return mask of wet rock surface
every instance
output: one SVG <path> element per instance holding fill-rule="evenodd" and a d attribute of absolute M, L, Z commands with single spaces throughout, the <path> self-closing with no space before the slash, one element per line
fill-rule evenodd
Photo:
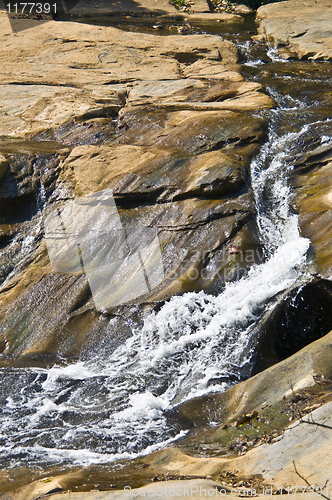
<path fill-rule="evenodd" d="M 229 389 L 224 394 L 205 396 L 199 399 L 189 401 L 178 407 L 179 414 L 199 425 L 214 421 L 224 425 L 247 414 L 251 414 L 266 405 L 273 405 L 301 390 L 315 386 L 314 375 L 323 374 L 328 379 L 332 378 L 329 364 L 331 345 L 331 332 L 322 338 L 310 344 L 292 356 L 270 367 L 251 378 Z"/>
<path fill-rule="evenodd" d="M 317 493 L 323 492 L 328 478 L 328 466 L 331 435 L 330 412 L 332 392 L 331 371 L 329 367 L 331 333 L 311 344 L 289 358 L 228 390 L 221 395 L 212 395 L 187 402 L 179 407 L 180 414 L 176 418 L 195 425 L 186 437 L 178 442 L 178 447 L 186 452 L 172 448 L 154 453 L 142 460 L 147 465 L 145 473 L 155 472 L 161 480 L 180 471 L 189 476 L 205 475 L 234 487 L 253 488 L 259 493 L 264 489 L 272 487 L 271 491 L 280 493 L 280 488 L 308 486 L 305 480 L 314 485 L 321 485 Z M 309 458 L 302 449 L 313 451 Z"/>
<path fill-rule="evenodd" d="M 298 475 L 297 471 L 313 485 L 314 490 L 306 493 L 314 494 L 323 492 L 328 475 L 331 445 L 330 412 L 332 393 L 332 375 L 330 363 L 331 337 L 330 333 L 321 339 L 311 344 L 289 358 L 220 394 L 211 395 L 189 401 L 181 405 L 169 418 L 176 418 L 177 422 L 191 422 L 193 426 L 188 435 L 177 443 L 177 448 L 168 448 L 130 462 L 126 461 L 106 467 L 93 466 L 62 474 L 53 469 L 47 472 L 53 476 L 51 480 L 47 474 L 30 485 L 2 495 L 6 499 L 32 499 L 37 494 L 47 493 L 56 488 L 66 491 L 88 491 L 92 498 L 95 493 L 90 489 L 109 490 L 116 488 L 115 492 L 104 492 L 105 497 L 114 494 L 123 495 L 125 485 L 133 488 L 167 481 L 210 477 L 228 492 L 233 489 L 233 496 L 241 495 L 240 489 L 255 489 L 258 495 L 264 495 L 264 491 L 280 492 L 280 488 L 287 490 L 306 486 L 305 481 Z M 24 484 L 20 470 L 14 470 L 5 474 Z M 303 453 L 303 448 L 311 450 L 310 456 Z"/>
<path fill-rule="evenodd" d="M 290 356 L 314 341 L 326 335 L 332 329 L 331 304 L 331 281 L 316 278 L 310 283 L 289 293 L 287 297 L 280 297 L 275 306 L 262 317 L 260 324 L 260 329 L 256 339 L 257 347 L 255 351 L 256 360 L 253 369 L 253 374 L 258 372 Z"/>
<path fill-rule="evenodd" d="M 257 12 L 257 17 L 260 22 L 259 31 L 265 39 L 271 42 L 275 47 L 280 49 L 281 56 L 286 58 L 297 57 L 301 59 L 325 60 L 328 61 L 332 60 L 332 41 L 330 28 L 332 21 L 332 9 L 329 0 L 324 0 L 318 3 L 306 0 L 289 0 L 260 7 Z"/>

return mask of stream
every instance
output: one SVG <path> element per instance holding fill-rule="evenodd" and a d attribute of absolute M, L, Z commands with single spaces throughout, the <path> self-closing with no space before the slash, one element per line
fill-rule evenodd
<path fill-rule="evenodd" d="M 0 396 L 0 450 L 2 467 L 46 467 L 58 464 L 85 465 L 105 463 L 145 455 L 181 438 L 186 432 L 167 419 L 167 412 L 188 399 L 214 392 L 222 392 L 232 385 L 251 376 L 254 338 L 260 319 L 278 293 L 300 287 L 312 280 L 307 254 L 311 242 L 300 235 L 297 216 L 292 209 L 292 193 L 287 179 L 298 156 L 315 145 L 332 146 L 330 111 L 324 104 L 324 92 L 332 92 L 332 72 L 330 64 L 280 60 L 273 48 L 250 41 L 256 27 L 251 19 L 242 25 L 234 25 L 231 32 L 222 34 L 238 44 L 242 55 L 243 74 L 246 79 L 262 83 L 276 103 L 276 108 L 262 113 L 268 116 L 269 126 L 268 139 L 251 163 L 251 181 L 256 203 L 257 220 L 266 261 L 252 267 L 247 275 L 227 285 L 218 296 L 192 292 L 169 300 L 158 311 L 146 317 L 142 328 L 133 329 L 133 335 L 106 358 L 97 358 L 64 366 L 56 365 L 49 368 L 2 368 Z M 38 210 L 27 224 L 30 239 L 22 241 L 18 239 L 13 242 L 13 257 L 5 270 L 2 264 L 3 285 L 28 262 L 31 251 L 39 242 L 46 196 L 41 191 Z M 210 26 L 197 24 L 196 32 L 220 33 L 222 28 L 215 24 Z M 126 25 L 125 29 L 135 30 L 140 27 Z"/>

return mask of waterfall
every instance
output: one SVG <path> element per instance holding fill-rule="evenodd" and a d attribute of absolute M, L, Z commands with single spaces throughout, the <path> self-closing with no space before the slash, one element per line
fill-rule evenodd
<path fill-rule="evenodd" d="M 310 242 L 299 235 L 297 216 L 289 210 L 291 192 L 287 182 L 287 175 L 293 165 L 294 159 L 301 149 L 301 142 L 315 125 L 303 125 L 298 131 L 277 133 L 288 109 L 271 110 L 269 138 L 251 165 L 251 178 L 257 207 L 257 220 L 267 259 L 262 263 L 254 266 L 238 281 L 226 284 L 224 290 L 217 296 L 211 296 L 202 291 L 173 297 L 158 311 L 146 317 L 142 328 L 133 331 L 133 335 L 107 358 L 49 368 L 2 369 L 3 389 L 0 413 L 0 451 L 5 465 L 12 467 L 25 462 L 53 464 L 59 461 L 85 465 L 135 457 L 159 449 L 183 435 L 165 419 L 165 411 L 188 399 L 209 393 L 223 391 L 236 382 L 250 375 L 252 351 L 251 344 L 257 323 L 270 301 L 276 294 L 308 279 L 306 272 L 306 255 Z"/>

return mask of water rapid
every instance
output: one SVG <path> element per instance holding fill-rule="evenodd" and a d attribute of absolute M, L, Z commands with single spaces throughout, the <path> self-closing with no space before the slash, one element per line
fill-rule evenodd
<path fill-rule="evenodd" d="M 307 280 L 306 257 L 310 242 L 300 236 L 296 216 L 290 209 L 290 189 L 287 183 L 287 175 L 301 150 L 305 139 L 324 123 L 300 124 L 297 131 L 283 132 L 281 124 L 293 108 L 284 106 L 270 112 L 270 125 L 269 138 L 251 164 L 251 178 L 257 207 L 257 219 L 266 258 L 262 264 L 253 266 L 247 275 L 235 282 L 226 284 L 224 290 L 217 296 L 208 295 L 202 291 L 172 298 L 158 311 L 145 318 L 143 328 L 134 330 L 132 336 L 106 359 L 97 359 L 64 366 L 54 366 L 50 369 L 36 368 L 1 369 L 2 386 L 0 398 L 0 451 L 4 467 L 14 467 L 25 464 L 32 465 L 66 463 L 84 465 L 137 457 L 162 447 L 184 435 L 165 418 L 165 412 L 185 400 L 212 392 L 221 391 L 240 380 L 251 375 L 252 341 L 257 323 L 273 297 L 280 292 Z"/>

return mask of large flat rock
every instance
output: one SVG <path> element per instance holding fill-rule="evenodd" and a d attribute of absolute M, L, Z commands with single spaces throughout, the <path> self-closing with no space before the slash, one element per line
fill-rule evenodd
<path fill-rule="evenodd" d="M 306 484 L 303 478 L 307 479 L 310 485 L 324 486 L 332 477 L 329 468 L 332 458 L 332 401 L 315 410 L 290 426 L 278 441 L 271 444 L 264 444 L 250 451 L 247 455 L 236 460 L 236 465 L 245 470 L 246 474 L 262 474 L 266 481 L 285 486 L 298 484 L 305 488 Z"/>
<path fill-rule="evenodd" d="M 12 35 L 6 14 L 0 13 L 0 39 L 2 50 L 0 57 L 1 135 L 25 137 L 78 120 L 84 120 L 103 117 L 115 118 L 128 99 L 129 106 L 147 104 L 174 107 L 181 109 L 257 109 L 271 106 L 271 100 L 261 92 L 259 85 L 244 83 L 237 64 L 237 51 L 235 45 L 216 36 L 205 35 L 175 36 L 160 36 L 125 32 L 111 27 L 102 27 L 72 22 L 48 22 Z M 208 89 L 207 77 L 215 80 L 214 89 Z M 203 97 L 206 90 L 211 95 L 208 103 Z M 145 86 L 139 82 L 151 82 Z M 11 69 L 8 73 L 8 63 Z"/>
<path fill-rule="evenodd" d="M 52 21 L 14 35 L 10 32 L 9 21 L 3 12 L 0 18 L 0 36 L 3 49 L 0 60 L 0 82 L 4 84 L 11 83 L 53 85 L 78 88 L 139 80 L 155 80 L 164 79 L 171 80 L 181 78 L 181 69 L 198 61 L 213 65 L 218 62 L 221 70 L 240 72 L 237 66 L 237 49 L 233 44 L 213 35 L 163 36 L 126 32 L 110 27 L 104 27 L 71 22 L 64 23 Z M 10 74 L 7 65 L 8 60 L 11 64 Z"/>
<path fill-rule="evenodd" d="M 287 1 L 274 3 L 260 7 L 257 12 L 257 18 L 260 22 L 259 31 L 264 37 L 268 41 L 277 47 L 286 47 L 290 55 L 292 54 L 300 59 L 327 60 L 332 60 L 332 37 L 331 33 L 332 17 L 332 3 L 328 0 L 323 0 L 316 2 L 309 0 L 289 0 Z"/>
<path fill-rule="evenodd" d="M 65 478 L 54 478 L 48 483 L 37 481 L 29 486 L 10 494 L 3 493 L 2 500 L 35 500 L 35 499 L 54 491 L 51 498 L 55 500 L 124 500 L 130 498 L 142 497 L 161 498 L 167 500 L 175 498 L 182 499 L 190 498 L 193 500 L 200 500 L 206 496 L 211 498 L 220 499 L 230 497 L 243 498 L 244 495 L 253 496 L 259 500 L 265 499 L 267 495 L 261 494 L 256 495 L 254 491 L 246 488 L 232 488 L 225 484 L 207 479 L 173 480 L 151 483 L 139 488 L 132 488 L 129 483 L 125 489 L 109 491 L 96 491 L 76 492 L 64 491 L 60 493 L 56 494 L 56 487 L 61 491 L 61 486 L 65 484 Z M 320 496 L 315 492 L 310 492 L 303 495 L 300 493 L 291 495 L 294 500 L 307 500 L 312 499 L 316 500 Z"/>

